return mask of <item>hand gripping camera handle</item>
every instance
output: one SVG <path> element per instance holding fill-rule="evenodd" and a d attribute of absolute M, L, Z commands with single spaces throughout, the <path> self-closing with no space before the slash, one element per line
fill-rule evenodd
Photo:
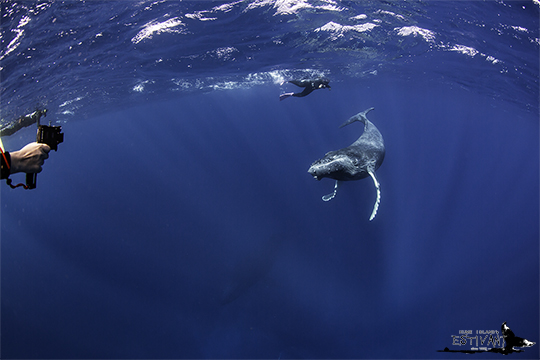
<path fill-rule="evenodd" d="M 61 126 L 54 126 L 40 125 L 38 122 L 38 129 L 36 139 L 36 143 L 44 143 L 48 145 L 51 149 L 57 151 L 59 143 L 63 142 L 64 137 L 61 131 Z M 35 189 L 37 181 L 37 173 L 26 173 L 26 185 L 27 189 Z"/>

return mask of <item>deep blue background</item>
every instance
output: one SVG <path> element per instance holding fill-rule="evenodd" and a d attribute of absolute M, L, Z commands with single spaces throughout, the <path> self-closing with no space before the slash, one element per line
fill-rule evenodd
<path fill-rule="evenodd" d="M 499 330 L 505 320 L 517 335 L 538 342 L 539 264 L 539 154 L 537 113 L 462 88 L 420 78 L 407 82 L 381 76 L 373 81 L 335 82 L 331 91 L 318 91 L 305 98 L 278 102 L 279 86 L 266 86 L 181 97 L 173 101 L 147 104 L 91 119 L 72 121 L 64 125 L 65 140 L 46 162 L 35 191 L 2 189 L 2 358 L 446 358 L 465 357 L 436 352 L 452 345 L 452 337 L 460 330 Z M 374 221 L 368 221 L 376 197 L 371 180 L 344 183 L 335 199 L 325 204 L 320 197 L 333 189 L 332 180 L 316 181 L 306 172 L 310 164 L 326 152 L 349 145 L 362 133 L 360 124 L 337 128 L 345 119 L 374 105 L 369 117 L 384 135 L 387 154 L 377 174 L 382 188 L 381 206 Z M 35 129 L 28 129 L 4 141 L 10 151 L 33 139 Z M 538 344 L 511 358 L 538 358 Z M 475 354 L 474 358 L 501 358 L 501 354 Z"/>

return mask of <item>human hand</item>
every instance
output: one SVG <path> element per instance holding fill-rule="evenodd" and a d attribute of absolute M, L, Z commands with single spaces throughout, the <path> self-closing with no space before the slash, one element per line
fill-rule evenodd
<path fill-rule="evenodd" d="M 11 160 L 11 167 L 10 174 L 21 172 L 30 173 L 38 173 L 42 171 L 42 166 L 44 162 L 49 156 L 48 154 L 51 149 L 48 145 L 34 142 L 28 144 L 18 151 L 10 152 Z"/>

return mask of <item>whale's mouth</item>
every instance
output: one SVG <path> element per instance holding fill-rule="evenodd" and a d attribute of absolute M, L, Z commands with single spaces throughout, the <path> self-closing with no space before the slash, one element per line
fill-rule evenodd
<path fill-rule="evenodd" d="M 351 159 L 346 156 L 340 154 L 336 155 L 328 156 L 315 162 L 308 170 L 308 171 L 316 180 L 320 180 L 325 177 L 331 177 L 332 174 L 343 171 L 348 168 L 351 167 L 352 163 Z"/>
<path fill-rule="evenodd" d="M 321 180 L 322 177 L 320 175 L 321 172 L 319 168 L 320 168 L 320 165 L 313 165 L 308 169 L 308 173 L 313 176 L 314 179 L 317 180 Z"/>

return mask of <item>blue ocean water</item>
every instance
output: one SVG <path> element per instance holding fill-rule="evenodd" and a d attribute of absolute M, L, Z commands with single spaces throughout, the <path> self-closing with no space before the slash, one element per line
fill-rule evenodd
<path fill-rule="evenodd" d="M 471 1 L 382 2 L 256 0 L 235 2 L 163 1 L 1 2 L 0 125 L 6 125 L 40 107 L 49 109 L 45 122 L 61 126 L 66 138 L 46 162 L 34 190 L 1 188 L 1 358 L 460 358 L 502 358 L 502 353 L 440 353 L 472 349 L 473 340 L 457 345 L 454 338 L 463 330 L 500 332 L 504 320 L 516 335 L 537 343 L 510 357 L 532 360 L 539 357 L 539 11 L 539 1 Z M 368 117 L 385 137 L 386 157 L 377 174 L 381 187 L 381 204 L 375 220 L 368 221 L 377 195 L 371 179 L 344 182 L 333 201 L 321 201 L 335 186 L 331 180 L 314 181 L 306 169 L 327 152 L 350 145 L 363 131 L 358 123 L 339 129 L 344 120 L 372 106 Z M 278 99 L 280 94 L 298 89 L 286 80 L 323 76 L 330 79 L 331 90 L 318 90 L 303 98 Z M 13 151 L 36 139 L 34 125 L 2 139 L 7 151 Z M 13 181 L 24 181 L 24 175 L 14 174 Z"/>

